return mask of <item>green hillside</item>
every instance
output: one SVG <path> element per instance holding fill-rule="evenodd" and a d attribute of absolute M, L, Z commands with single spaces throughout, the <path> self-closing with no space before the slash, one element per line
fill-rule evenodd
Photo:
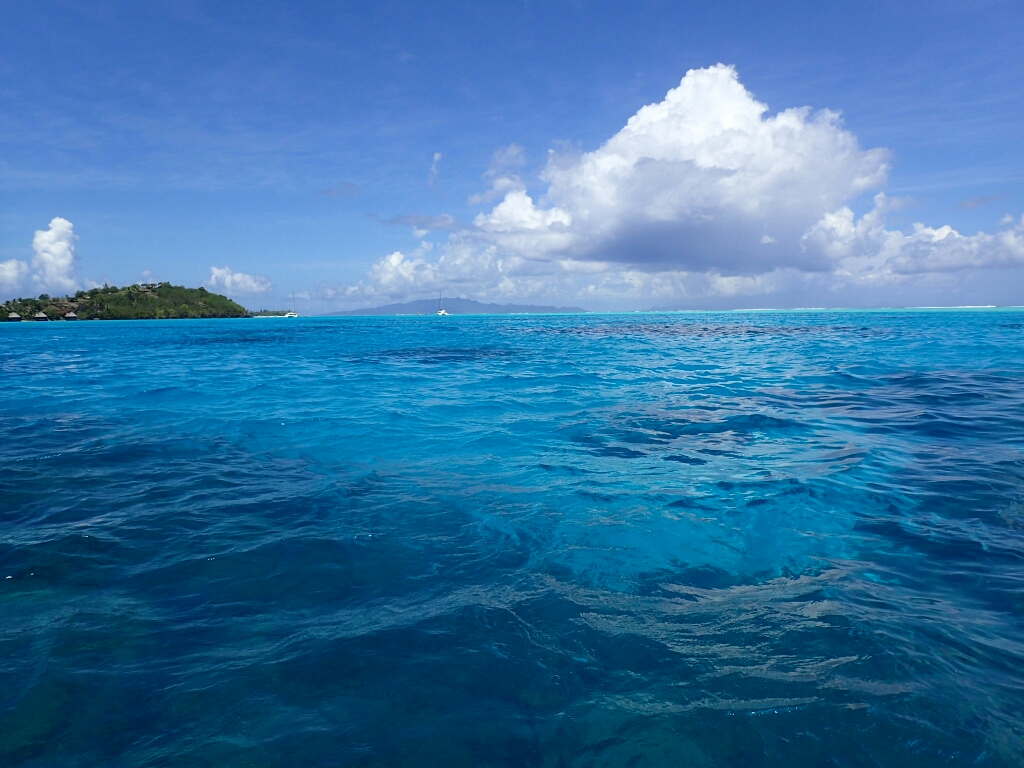
<path fill-rule="evenodd" d="M 37 298 L 15 299 L 0 305 L 0 321 L 7 320 L 10 313 L 17 313 L 24 320 L 31 320 L 40 310 L 51 320 L 60 320 L 70 312 L 74 312 L 79 320 L 101 319 L 110 320 L 188 318 L 225 318 L 250 316 L 245 308 L 224 296 L 209 292 L 204 288 L 187 288 L 166 283 L 134 285 L 121 288 L 110 286 L 81 291 L 72 296 L 57 298 L 43 294 Z"/>

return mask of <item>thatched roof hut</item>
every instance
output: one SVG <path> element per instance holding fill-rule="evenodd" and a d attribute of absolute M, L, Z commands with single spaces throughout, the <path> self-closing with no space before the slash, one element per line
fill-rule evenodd
<path fill-rule="evenodd" d="M 21 321 L 22 319 L 19 313 L 13 312 L 9 312 L 7 318 L 8 321 Z"/>
<path fill-rule="evenodd" d="M 74 311 L 70 311 L 63 316 L 63 320 L 70 320 L 68 321 L 79 320 L 77 315 Z"/>
<path fill-rule="evenodd" d="M 49 319 L 47 315 L 44 312 L 40 311 L 33 316 L 34 321 L 48 321 Z"/>

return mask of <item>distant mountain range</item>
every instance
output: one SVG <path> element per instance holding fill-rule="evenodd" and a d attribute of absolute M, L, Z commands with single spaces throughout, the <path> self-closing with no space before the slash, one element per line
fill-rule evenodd
<path fill-rule="evenodd" d="M 483 303 L 472 300 L 460 298 L 445 298 L 442 302 L 443 307 L 450 315 L 476 314 L 551 313 L 583 313 L 587 311 L 578 307 L 562 307 L 531 305 Z M 385 305 L 379 307 L 328 313 L 335 316 L 431 315 L 438 311 L 438 301 L 433 298 L 402 303 Z"/>

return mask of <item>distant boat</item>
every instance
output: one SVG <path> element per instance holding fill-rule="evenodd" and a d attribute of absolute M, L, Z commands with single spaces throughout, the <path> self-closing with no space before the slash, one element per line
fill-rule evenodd
<path fill-rule="evenodd" d="M 284 314 L 283 317 L 288 318 L 294 318 L 299 317 L 298 313 L 297 313 L 293 311 L 289 311 Z"/>
<path fill-rule="evenodd" d="M 449 313 L 443 308 L 441 294 L 439 294 L 439 308 L 436 314 L 439 316 L 449 316 Z"/>

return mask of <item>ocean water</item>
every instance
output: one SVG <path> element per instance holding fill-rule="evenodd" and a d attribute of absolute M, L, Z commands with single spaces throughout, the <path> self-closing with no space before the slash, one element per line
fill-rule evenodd
<path fill-rule="evenodd" d="M 1024 311 L 793 312 L 57 323 L 0 325 L 0 766 L 864 766 L 1024 766 Z"/>

